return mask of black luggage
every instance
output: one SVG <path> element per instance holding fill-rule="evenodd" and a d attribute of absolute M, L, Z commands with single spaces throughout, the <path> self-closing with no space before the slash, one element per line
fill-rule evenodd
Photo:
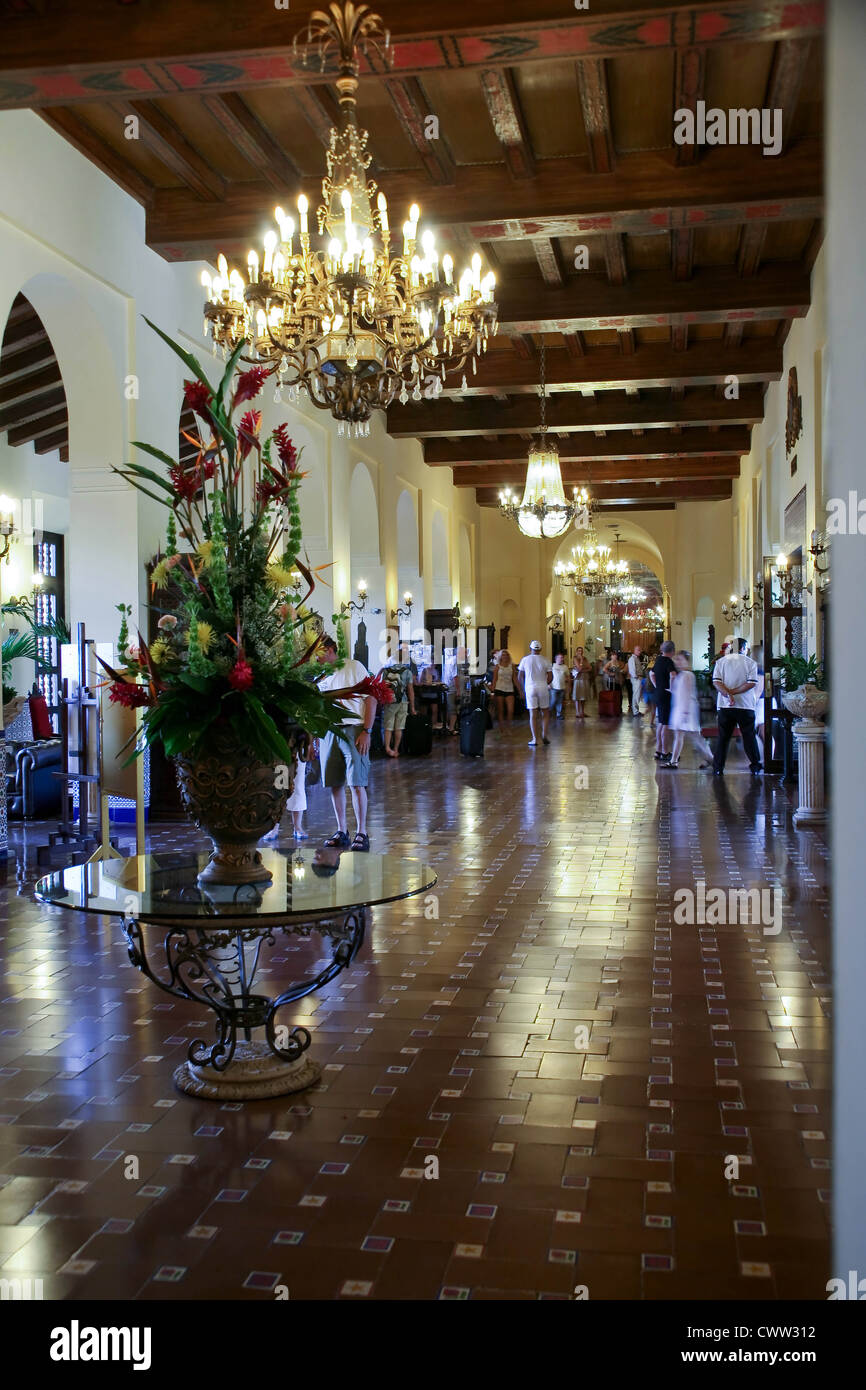
<path fill-rule="evenodd" d="M 483 757 L 486 728 L 486 712 L 480 709 L 475 709 L 464 715 L 460 722 L 460 751 L 462 755 L 472 757 Z"/>
<path fill-rule="evenodd" d="M 433 745 L 433 734 L 431 721 L 423 714 L 419 713 L 414 714 L 408 713 L 401 743 L 401 751 L 408 756 L 426 756 L 431 754 Z"/>

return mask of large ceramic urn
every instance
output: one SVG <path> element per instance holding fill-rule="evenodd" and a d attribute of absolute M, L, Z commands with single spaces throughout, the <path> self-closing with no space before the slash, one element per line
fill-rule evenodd
<path fill-rule="evenodd" d="M 813 722 L 821 721 L 826 713 L 829 705 L 829 692 L 820 690 L 813 683 L 805 683 L 793 691 L 782 694 L 783 706 L 792 713 L 797 721 L 806 720 Z"/>
<path fill-rule="evenodd" d="M 230 726 L 215 729 L 208 739 L 208 749 L 195 758 L 177 757 L 175 762 L 182 803 L 193 822 L 212 839 L 213 850 L 208 864 L 199 876 L 202 883 L 237 885 L 271 881 L 271 874 L 264 865 L 257 847 L 261 839 L 279 823 L 292 790 L 298 758 L 286 767 L 263 761 L 247 747 L 240 744 Z M 289 737 L 290 746 L 294 746 L 294 736 Z"/>

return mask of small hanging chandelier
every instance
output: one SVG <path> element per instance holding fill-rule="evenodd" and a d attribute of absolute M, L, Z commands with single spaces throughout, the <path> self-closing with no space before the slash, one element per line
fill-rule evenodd
<path fill-rule="evenodd" d="M 541 421 L 539 437 L 534 441 L 530 451 L 523 497 L 519 504 L 516 496 L 509 488 L 499 493 L 500 512 L 503 516 L 516 521 L 521 531 L 530 538 L 554 538 L 561 535 L 580 513 L 589 511 L 590 499 L 586 489 L 574 489 L 571 503 L 567 501 L 564 493 L 558 449 L 555 444 L 547 441 L 545 357 L 545 345 L 542 339 L 541 352 Z"/>
<path fill-rule="evenodd" d="M 345 1 L 311 13 L 299 53 L 297 37 L 292 45 L 300 67 L 316 66 L 337 82 L 342 124 L 331 131 L 321 203 L 316 214 L 322 249 L 311 247 L 308 197 L 298 196 L 299 231 L 295 240 L 295 221 L 278 206 L 273 212 L 278 231 L 266 232 L 262 256 L 250 251 L 245 276 L 219 255 L 217 277 L 201 274 L 208 295 L 204 325 L 226 356 L 242 344 L 244 360 L 272 366 L 276 373 L 276 399 L 296 400 L 302 389 L 316 407 L 331 412 L 342 434 L 369 435 L 371 413 L 399 401 L 439 395 L 448 372 L 457 373 L 486 350 L 497 319 L 492 271 L 483 276 L 479 253 L 458 278 L 450 255 L 439 258 L 432 230 L 418 236 L 419 208 L 413 203 L 399 243 L 393 243 L 385 196 L 366 175 L 372 157 L 367 149 L 368 133 L 356 123 L 359 53 L 386 65 L 393 57 L 389 34 L 367 6 Z"/>

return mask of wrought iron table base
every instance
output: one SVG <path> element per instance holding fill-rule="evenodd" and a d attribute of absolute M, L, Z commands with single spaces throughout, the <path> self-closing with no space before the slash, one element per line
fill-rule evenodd
<path fill-rule="evenodd" d="M 295 1093 L 315 1085 L 322 1069 L 306 1055 L 312 1039 L 308 1029 L 277 1024 L 278 1010 L 326 985 L 353 961 L 363 943 L 367 910 L 360 906 L 336 913 L 325 921 L 308 923 L 247 920 L 222 927 L 203 927 L 181 919 L 171 924 L 164 936 L 165 969 L 160 976 L 148 960 L 142 923 L 130 916 L 121 921 L 131 963 L 166 994 L 203 1004 L 215 1014 L 215 1040 L 209 1044 L 199 1038 L 191 1041 L 186 1061 L 173 1073 L 177 1089 L 201 1097 L 223 1100 L 257 1099 Z M 308 936 L 314 932 L 333 941 L 332 960 L 313 979 L 293 983 L 273 998 L 252 991 L 263 943 L 274 944 L 275 933 Z M 264 1038 L 252 1039 L 253 1031 L 264 1030 Z"/>

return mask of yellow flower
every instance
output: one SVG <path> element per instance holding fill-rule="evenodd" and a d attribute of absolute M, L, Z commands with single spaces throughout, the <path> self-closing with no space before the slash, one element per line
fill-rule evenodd
<path fill-rule="evenodd" d="M 281 590 L 289 588 L 292 584 L 292 573 L 277 560 L 268 565 L 267 574 L 267 581 L 271 587 L 277 590 Z"/>
<path fill-rule="evenodd" d="M 150 653 L 152 661 L 156 666 L 161 664 L 171 655 L 171 649 L 169 644 L 165 638 L 159 637 L 150 645 Z"/>
<path fill-rule="evenodd" d="M 167 587 L 169 576 L 169 567 L 167 557 L 156 565 L 151 574 L 151 583 L 155 589 L 161 589 Z"/>
<path fill-rule="evenodd" d="M 202 564 L 203 568 L 209 568 L 212 562 L 213 548 L 213 542 L 210 540 L 204 540 L 196 547 L 196 553 Z"/>
<path fill-rule="evenodd" d="M 210 649 L 214 641 L 215 635 L 214 630 L 210 624 L 205 622 L 197 622 L 196 627 L 198 642 L 201 652 L 206 655 Z M 189 645 L 190 637 L 190 631 L 188 630 L 186 634 L 186 641 Z"/>

